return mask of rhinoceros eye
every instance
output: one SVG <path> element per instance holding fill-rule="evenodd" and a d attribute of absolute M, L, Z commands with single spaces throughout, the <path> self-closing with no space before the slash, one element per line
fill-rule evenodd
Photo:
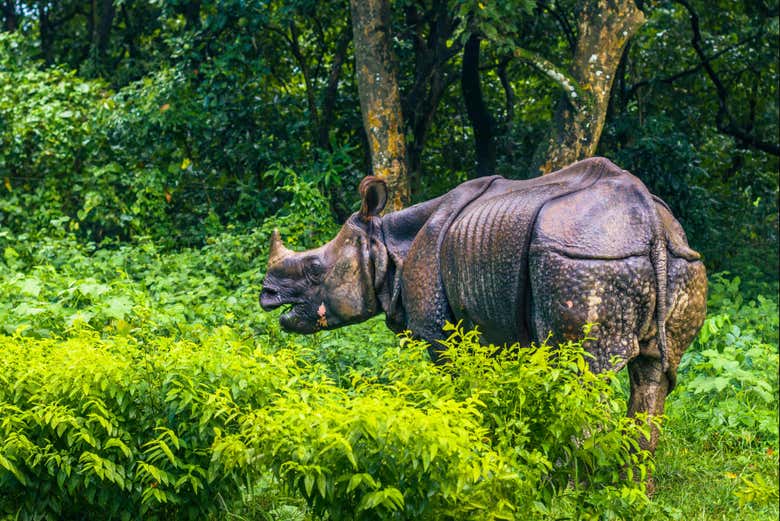
<path fill-rule="evenodd" d="M 321 262 L 317 258 L 312 258 L 305 263 L 304 268 L 304 274 L 310 281 L 317 282 L 321 279 L 325 271 L 325 269 Z"/>

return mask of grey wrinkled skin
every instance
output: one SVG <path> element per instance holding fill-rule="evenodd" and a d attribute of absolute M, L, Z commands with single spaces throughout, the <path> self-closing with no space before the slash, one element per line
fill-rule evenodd
<path fill-rule="evenodd" d="M 596 324 L 584 346 L 593 357 L 589 362 L 593 371 L 628 369 L 631 383 L 629 414 L 662 415 L 666 396 L 674 386 L 680 358 L 700 330 L 706 311 L 707 276 L 699 255 L 688 246 L 686 235 L 664 202 L 652 195 L 640 180 L 603 158 L 591 158 L 539 178 L 517 182 L 496 176 L 467 181 L 441 197 L 380 217 L 387 198 L 384 181 L 368 176 L 361 184 L 362 209 L 350 217 L 334 240 L 319 248 L 298 253 L 287 250 L 275 232 L 260 301 L 264 310 L 292 305 L 279 319 L 285 330 L 308 333 L 355 323 L 384 312 L 388 326 L 396 332 L 407 330 L 430 343 L 432 359 L 437 360 L 436 342 L 444 338 L 443 324 L 462 320 L 467 327 L 478 326 L 486 342 L 500 344 L 540 342 L 552 334 L 555 342 L 581 338 L 584 323 Z M 644 449 L 655 450 L 658 434 L 654 429 L 650 439 L 640 441 Z"/>

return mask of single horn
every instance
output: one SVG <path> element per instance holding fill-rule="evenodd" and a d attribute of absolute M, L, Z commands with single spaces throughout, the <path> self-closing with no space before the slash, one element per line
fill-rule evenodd
<path fill-rule="evenodd" d="M 282 242 L 279 230 L 275 228 L 271 236 L 271 240 L 269 254 L 269 262 L 273 261 L 280 260 L 288 255 L 292 252 L 285 247 Z"/>

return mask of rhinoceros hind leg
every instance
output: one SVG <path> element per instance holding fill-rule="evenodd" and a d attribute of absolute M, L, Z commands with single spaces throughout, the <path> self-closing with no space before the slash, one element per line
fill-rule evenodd
<path fill-rule="evenodd" d="M 633 417 L 640 413 L 648 414 L 648 423 L 654 418 L 658 419 L 663 415 L 665 402 L 670 386 L 669 376 L 663 371 L 660 359 L 655 357 L 640 356 L 628 362 L 628 368 L 630 383 L 630 396 L 628 408 L 628 416 Z M 659 430 L 655 422 L 651 424 L 649 437 L 640 437 L 638 441 L 640 448 L 654 454 L 658 443 Z M 649 496 L 654 493 L 655 486 L 653 477 L 649 472 L 646 481 L 646 489 Z"/>
<path fill-rule="evenodd" d="M 590 323 L 593 327 L 583 345 L 592 356 L 589 362 L 592 371 L 618 370 L 640 353 L 639 340 L 652 325 L 654 298 L 652 266 L 649 259 L 640 257 L 612 260 L 575 259 L 551 251 L 539 251 L 530 257 L 531 298 L 532 323 L 536 340 L 543 340 L 551 331 L 555 342 L 581 339 L 583 325 Z"/>
<path fill-rule="evenodd" d="M 660 359 L 654 357 L 640 356 L 628 362 L 628 368 L 630 383 L 630 396 L 628 408 L 628 415 L 632 417 L 640 413 L 645 413 L 652 417 L 659 417 L 663 415 L 665 402 L 669 387 L 669 379 L 662 369 Z M 659 430 L 652 427 L 649 439 L 644 437 L 639 440 L 640 447 L 654 453 L 658 442 Z"/>

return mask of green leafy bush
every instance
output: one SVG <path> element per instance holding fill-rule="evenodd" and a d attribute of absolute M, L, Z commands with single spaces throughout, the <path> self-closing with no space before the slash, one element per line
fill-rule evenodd
<path fill-rule="evenodd" d="M 0 432 L 0 508 L 6 512 L 18 512 L 24 518 L 66 519 L 79 517 L 133 519 L 183 518 L 198 519 L 219 509 L 214 497 L 236 502 L 246 475 L 242 473 L 214 473 L 212 443 L 236 423 L 229 410 L 237 403 L 261 408 L 298 372 L 288 353 L 265 355 L 255 351 L 228 328 L 220 328 L 198 344 L 161 337 L 145 344 L 128 335 L 117 335 L 106 341 L 88 329 L 81 329 L 64 341 L 40 340 L 18 337 L 0 337 L 1 364 L 0 399 L 3 420 Z"/>
<path fill-rule="evenodd" d="M 226 324 L 264 330 L 272 325 L 261 316 L 257 303 L 271 230 L 276 226 L 280 227 L 291 247 L 311 247 L 333 233 L 335 226 L 326 200 L 312 184 L 302 180 L 291 171 L 285 171 L 290 173 L 283 188 L 291 194 L 289 200 L 281 199 L 277 220 L 251 232 L 241 232 L 230 226 L 205 239 L 203 248 L 167 252 L 167 246 L 149 238 L 139 238 L 135 245 L 103 241 L 102 248 L 93 243 L 82 243 L 73 236 L 34 239 L 26 234 L 16 235 L 9 231 L 0 231 L 0 292 L 7 296 L 0 301 L 0 326 L 8 335 L 22 328 L 26 335 L 45 337 L 61 334 L 77 322 L 85 322 L 95 329 L 109 333 L 124 329 L 145 328 L 148 333 L 170 334 L 196 324 L 211 326 Z"/>
<path fill-rule="evenodd" d="M 711 280 L 710 311 L 697 340 L 684 357 L 680 366 L 681 384 L 674 407 L 668 414 L 683 415 L 680 423 L 689 425 L 688 433 L 700 442 L 721 445 L 735 444 L 756 447 L 778 447 L 778 411 L 777 406 L 779 393 L 778 372 L 778 302 L 760 295 L 754 300 L 745 302 L 739 291 L 740 281 L 738 277 L 729 279 L 726 274 L 715 274 Z"/>
<path fill-rule="evenodd" d="M 346 179 L 351 189 L 357 181 L 352 162 L 355 147 L 334 142 L 334 151 L 318 151 L 309 163 L 302 163 L 299 150 L 280 144 L 268 130 L 264 104 L 246 102 L 247 79 L 242 72 L 239 84 L 226 79 L 224 70 L 203 64 L 198 77 L 186 63 L 162 69 L 115 92 L 103 81 L 80 78 L 75 72 L 56 67 L 32 67 L 34 50 L 22 35 L 4 33 L 0 37 L 0 226 L 19 235 L 61 237 L 69 233 L 97 242 L 149 237 L 165 247 L 202 245 L 208 237 L 222 233 L 228 225 L 248 231 L 276 213 L 298 219 L 298 226 L 327 223 L 332 226 L 332 206 L 337 206 L 342 216 L 350 211 L 340 194 Z M 317 208 L 297 206 L 300 200 Z"/>
<path fill-rule="evenodd" d="M 454 366 L 442 368 L 427 363 L 424 344 L 409 341 L 385 352 L 379 377 L 354 376 L 350 386 L 342 388 L 292 350 L 266 350 L 226 327 L 219 327 L 195 342 L 163 337 L 142 340 L 129 333 L 104 338 L 86 327 L 72 330 L 69 339 L 55 340 L 0 335 L 0 407 L 4 419 L 0 427 L 0 507 L 25 517 L 70 518 L 76 515 L 109 515 L 120 518 L 198 518 L 218 511 L 217 495 L 230 507 L 243 501 L 243 486 L 273 476 L 306 499 L 314 514 L 329 514 L 332 519 L 445 519 L 509 519 L 601 511 L 607 518 L 648 515 L 648 504 L 640 482 L 622 477 L 620 471 L 643 470 L 648 462 L 634 444 L 644 425 L 625 418 L 612 395 L 609 377 L 589 374 L 581 345 L 570 344 L 554 350 L 546 345 L 514 356 L 503 356 L 483 367 L 490 349 L 478 345 L 476 335 L 457 330 L 447 344 Z"/>
<path fill-rule="evenodd" d="M 579 345 L 492 355 L 492 348 L 480 346 L 474 333 L 457 330 L 447 344 L 452 365 L 442 368 L 429 364 L 424 345 L 404 339 L 401 347 L 378 320 L 359 327 L 296 338 L 280 331 L 274 315 L 258 314 L 256 300 L 265 252 L 265 231 L 247 235 L 225 233 L 210 240 L 203 249 L 164 253 L 152 242 L 101 250 L 66 238 L 32 242 L 0 235 L 3 254 L 0 264 L 0 317 L 6 329 L 0 337 L 0 509 L 25 518 L 66 519 L 84 515 L 150 519 L 197 518 L 289 496 L 275 504 L 299 511 L 303 501 L 313 514 L 345 519 L 358 511 L 358 518 L 481 518 L 546 517 L 601 512 L 618 517 L 650 515 L 641 482 L 624 478 L 621 469 L 639 479 L 648 463 L 634 445 L 644 426 L 623 418 L 623 407 L 613 396 L 610 377 L 589 374 Z"/>
<path fill-rule="evenodd" d="M 2 511 L 25 518 L 46 515 L 53 519 L 117 511 L 133 518 L 222 518 L 228 512 L 293 512 L 299 518 L 317 517 L 375 519 L 502 519 L 654 519 L 675 513 L 666 503 L 649 503 L 640 481 L 652 465 L 634 445 L 646 426 L 624 418 L 625 402 L 612 374 L 592 375 L 579 344 L 502 350 L 480 345 L 476 334 L 455 328 L 445 346 L 450 363 L 440 368 L 429 363 L 422 343 L 394 339 L 379 318 L 362 325 L 303 337 L 280 331 L 276 313 L 259 313 L 257 299 L 266 256 L 267 230 L 247 234 L 228 231 L 207 240 L 204 248 L 167 252 L 153 241 L 99 248 L 68 237 L 35 241 L 0 233 L 0 323 L 0 492 Z M 684 357 L 678 389 L 669 397 L 664 446 L 679 450 L 681 443 L 749 458 L 728 493 L 747 510 L 772 503 L 778 477 L 744 454 L 754 453 L 763 461 L 777 448 L 777 303 L 772 298 L 743 299 L 738 279 L 717 275 L 712 278 L 711 313 L 698 341 Z M 322 238 L 303 232 L 296 213 L 278 222 L 300 248 Z M 306 183 L 290 192 L 301 208 L 322 208 Z"/>
<path fill-rule="evenodd" d="M 727 463 L 720 463 L 716 473 L 728 483 L 721 485 L 724 493 L 733 498 L 746 517 L 749 512 L 770 512 L 768 519 L 777 515 L 778 493 L 778 414 L 780 357 L 778 353 L 778 304 L 775 290 L 767 285 L 753 301 L 744 298 L 740 287 L 741 279 L 722 272 L 711 277 L 708 315 L 697 340 L 683 357 L 680 367 L 679 386 L 668 399 L 666 440 L 677 438 L 683 453 L 678 458 L 690 457 L 687 447 L 728 454 Z"/>

